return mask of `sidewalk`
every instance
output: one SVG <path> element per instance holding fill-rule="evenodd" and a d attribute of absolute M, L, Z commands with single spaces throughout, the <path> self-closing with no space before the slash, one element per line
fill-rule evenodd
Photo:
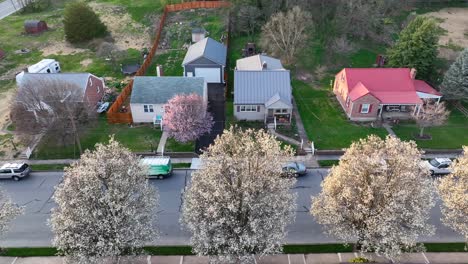
<path fill-rule="evenodd" d="M 269 256 L 265 256 L 261 258 L 256 257 L 255 264 L 331 264 L 348 263 L 348 261 L 359 255 L 356 253 L 332 253 L 328 254 L 289 254 Z M 468 253 L 412 253 L 403 255 L 399 263 L 424 264 L 462 264 L 468 262 Z M 208 264 L 208 258 L 204 257 L 188 256 L 137 256 L 133 257 L 123 257 L 119 259 L 118 264 Z M 6 257 L 0 257 L 0 264 L 60 264 L 64 263 L 62 257 L 30 257 L 26 258 Z M 368 254 L 375 263 L 394 263 L 374 254 Z M 104 261 L 103 264 L 112 263 Z"/>

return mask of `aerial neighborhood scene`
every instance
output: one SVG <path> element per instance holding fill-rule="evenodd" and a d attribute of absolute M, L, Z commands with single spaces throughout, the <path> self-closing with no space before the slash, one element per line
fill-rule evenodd
<path fill-rule="evenodd" d="M 10 0 L 0 1 L 0 264 L 126 264 L 320 264 L 357 263 L 468 264 L 468 2 L 463 0 Z"/>

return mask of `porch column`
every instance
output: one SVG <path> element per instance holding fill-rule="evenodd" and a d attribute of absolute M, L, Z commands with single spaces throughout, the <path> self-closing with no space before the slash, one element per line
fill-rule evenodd
<path fill-rule="evenodd" d="M 440 102 L 441 97 L 438 97 L 437 104 L 441 103 Z"/>
<path fill-rule="evenodd" d="M 382 113 L 384 109 L 384 105 L 379 105 L 380 109 L 379 118 L 381 118 L 382 117 Z"/>
<path fill-rule="evenodd" d="M 421 105 L 418 105 L 417 116 L 419 116 L 421 107 Z"/>
<path fill-rule="evenodd" d="M 413 112 L 413 115 L 415 115 L 418 108 L 418 104 L 417 106 L 416 104 Z"/>

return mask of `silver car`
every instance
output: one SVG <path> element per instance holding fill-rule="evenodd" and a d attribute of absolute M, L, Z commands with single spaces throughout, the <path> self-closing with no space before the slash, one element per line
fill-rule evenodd
<path fill-rule="evenodd" d="M 16 181 L 18 181 L 22 178 L 28 176 L 31 171 L 31 169 L 29 165 L 25 163 L 7 163 L 0 167 L 0 178 L 5 179 L 12 179 Z"/>
<path fill-rule="evenodd" d="M 426 168 L 430 171 L 431 175 L 443 174 L 447 174 L 451 173 L 451 169 L 449 168 L 452 162 L 449 158 L 434 158 L 434 159 L 422 161 L 421 165 Z"/>
<path fill-rule="evenodd" d="M 296 177 L 301 176 L 307 174 L 307 170 L 305 165 L 301 163 L 295 162 L 291 162 L 282 167 L 283 173 L 283 177 Z"/>

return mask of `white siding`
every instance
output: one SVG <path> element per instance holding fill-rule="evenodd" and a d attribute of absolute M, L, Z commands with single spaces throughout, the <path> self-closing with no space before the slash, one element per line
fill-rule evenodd
<path fill-rule="evenodd" d="M 256 120 L 261 121 L 263 122 L 265 119 L 265 107 L 262 105 L 260 105 L 260 111 L 258 112 L 237 112 L 237 105 L 234 105 L 234 116 L 235 116 L 237 120 L 247 120 L 252 121 Z"/>
<path fill-rule="evenodd" d="M 143 104 L 131 104 L 130 107 L 131 107 L 131 111 L 134 123 L 153 123 L 153 120 L 156 115 L 163 115 L 164 111 L 163 110 L 163 105 L 161 104 L 154 104 L 153 107 L 154 111 L 153 113 L 149 112 L 144 112 L 144 109 Z"/>

